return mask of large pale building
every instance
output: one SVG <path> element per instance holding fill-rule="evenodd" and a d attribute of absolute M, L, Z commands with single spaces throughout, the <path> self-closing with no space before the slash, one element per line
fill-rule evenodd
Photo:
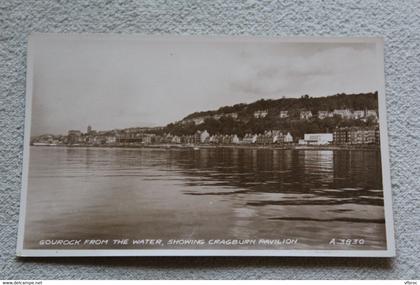
<path fill-rule="evenodd" d="M 324 145 L 329 144 L 333 142 L 333 134 L 331 133 L 313 133 L 311 134 L 305 134 L 303 140 L 300 140 L 300 144 L 317 145 Z"/>

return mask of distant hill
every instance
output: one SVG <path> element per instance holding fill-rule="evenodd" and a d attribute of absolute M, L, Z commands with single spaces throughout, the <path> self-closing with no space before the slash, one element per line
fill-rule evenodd
<path fill-rule="evenodd" d="M 263 99 L 247 104 L 242 103 L 231 106 L 223 106 L 216 110 L 203 111 L 191 113 L 181 120 L 186 120 L 206 116 L 221 115 L 235 112 L 241 117 L 253 116 L 253 112 L 260 110 L 268 110 L 270 114 L 276 115 L 282 110 L 286 110 L 290 112 L 305 109 L 316 113 L 321 110 L 324 111 L 331 111 L 335 109 L 351 109 L 355 110 L 370 109 L 378 110 L 377 92 L 373 93 L 345 94 L 343 93 L 330 96 L 320 97 L 310 97 L 306 94 L 300 98 L 289 98 L 273 99 Z"/>
<path fill-rule="evenodd" d="M 223 106 L 218 109 L 191 113 L 178 122 L 170 123 L 155 133 L 159 134 L 168 133 L 175 135 L 191 135 L 198 131 L 206 130 L 211 134 L 235 134 L 241 137 L 248 133 L 256 134 L 263 133 L 268 130 L 279 130 L 290 133 L 296 138 L 301 138 L 305 133 L 332 132 L 336 127 L 345 126 L 369 126 L 377 124 L 378 104 L 378 92 L 351 94 L 338 94 L 330 96 L 312 98 L 306 95 L 299 98 L 263 99 L 247 104 L 242 103 L 231 106 Z M 363 113 L 364 119 L 356 119 L 355 113 Z M 368 115 L 368 110 L 374 113 L 374 116 Z"/>

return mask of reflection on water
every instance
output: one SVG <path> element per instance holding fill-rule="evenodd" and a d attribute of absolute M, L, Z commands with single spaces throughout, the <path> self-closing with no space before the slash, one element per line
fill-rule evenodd
<path fill-rule="evenodd" d="M 362 151 L 356 150 L 277 150 L 267 149 L 203 148 L 199 150 L 185 149 L 135 149 L 32 147 L 31 152 L 25 239 L 25 248 L 38 248 L 38 241 L 42 239 L 115 239 L 119 238 L 140 239 L 270 239 L 299 238 L 298 244 L 270 247 L 285 249 L 343 249 L 328 243 L 333 238 L 365 239 L 365 246 L 353 246 L 349 249 L 384 249 L 386 245 L 383 206 L 380 154 L 377 150 Z"/>

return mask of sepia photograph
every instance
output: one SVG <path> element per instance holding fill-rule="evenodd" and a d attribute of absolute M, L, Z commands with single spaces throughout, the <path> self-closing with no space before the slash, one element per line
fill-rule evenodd
<path fill-rule="evenodd" d="M 36 34 L 28 38 L 26 111 L 23 176 L 17 256 L 190 256 L 355 256 L 390 257 L 395 256 L 385 101 L 383 39 L 377 38 L 199 36 L 159 36 L 84 34 Z"/>

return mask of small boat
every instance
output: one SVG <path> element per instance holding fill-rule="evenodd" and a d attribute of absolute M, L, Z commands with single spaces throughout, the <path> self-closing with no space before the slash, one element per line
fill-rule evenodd
<path fill-rule="evenodd" d="M 192 148 L 195 150 L 199 150 L 201 148 L 197 147 Z"/>

